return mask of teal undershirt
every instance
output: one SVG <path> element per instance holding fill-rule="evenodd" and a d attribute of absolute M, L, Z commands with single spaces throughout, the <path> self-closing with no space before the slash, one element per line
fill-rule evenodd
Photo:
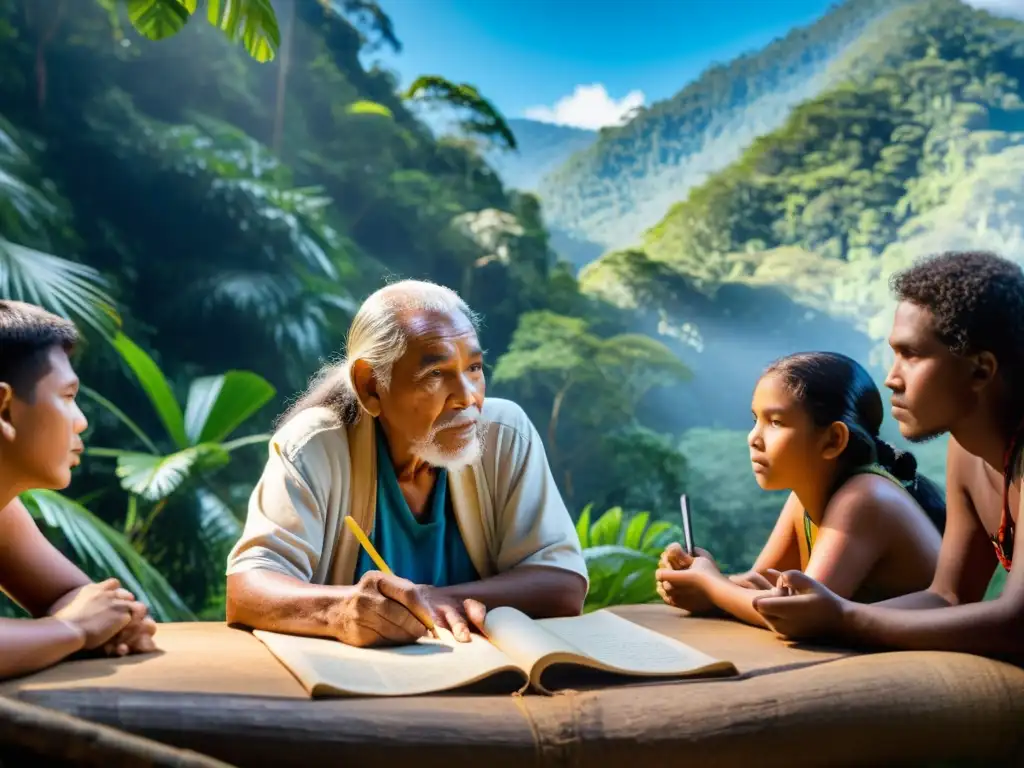
<path fill-rule="evenodd" d="M 402 493 L 382 428 L 376 424 L 377 475 L 377 500 L 373 529 L 368 535 L 384 561 L 396 575 L 418 584 L 441 587 L 480 580 L 461 537 L 447 490 L 447 471 L 439 468 L 433 491 L 427 501 L 427 511 L 419 520 L 413 515 Z M 355 580 L 376 567 L 365 551 L 361 550 L 357 563 Z"/>

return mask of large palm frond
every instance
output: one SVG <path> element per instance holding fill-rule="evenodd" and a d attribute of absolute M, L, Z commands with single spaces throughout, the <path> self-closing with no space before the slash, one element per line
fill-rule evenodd
<path fill-rule="evenodd" d="M 249 55 L 258 62 L 265 63 L 273 59 L 280 44 L 280 33 L 271 0 L 206 0 L 207 21 L 220 30 L 231 42 L 241 42 Z M 131 25 L 142 35 L 152 40 L 162 40 L 178 34 L 199 9 L 199 0 L 125 0 Z M 109 8 L 113 5 L 112 0 L 100 0 L 101 4 Z"/>
<path fill-rule="evenodd" d="M 192 620 L 194 616 L 168 582 L 148 561 L 135 551 L 125 537 L 78 503 L 56 492 L 39 490 L 22 494 L 21 499 L 33 516 L 62 534 L 83 564 L 91 566 L 90 570 L 118 578 L 138 599 L 146 604 L 154 617 L 160 621 Z"/>
<path fill-rule="evenodd" d="M 325 279 L 304 278 L 297 274 L 283 275 L 265 270 L 227 270 L 197 281 L 188 291 L 204 309 L 210 310 L 219 305 L 249 314 L 265 328 L 279 349 L 293 354 L 303 361 L 315 360 L 326 354 L 329 348 L 332 328 L 330 313 L 336 309 L 351 317 L 358 308 L 355 300 L 336 283 Z"/>
<path fill-rule="evenodd" d="M 443 104 L 463 112 L 467 116 L 459 122 L 466 133 L 492 140 L 505 149 L 516 150 L 518 145 L 514 134 L 501 112 L 472 85 L 467 83 L 454 83 L 438 75 L 422 75 L 413 82 L 403 95 L 407 99 L 420 99 L 425 101 Z"/>
<path fill-rule="evenodd" d="M 56 207 L 41 190 L 27 180 L 33 171 L 28 153 L 23 149 L 13 128 L 0 116 L 0 297 L 20 300 L 40 305 L 62 316 L 80 319 L 105 335 L 110 335 L 118 320 L 113 300 L 107 291 L 107 283 L 95 269 L 32 247 L 28 243 L 46 243 L 46 227 L 54 223 L 57 213 Z"/>
<path fill-rule="evenodd" d="M 218 495 L 208 488 L 200 487 L 196 493 L 200 514 L 199 518 L 200 530 L 203 539 L 214 544 L 228 544 L 236 542 L 242 533 L 242 525 L 231 509 Z"/>
<path fill-rule="evenodd" d="M 106 283 L 96 269 L 0 238 L 0 297 L 16 299 L 36 304 L 65 317 L 80 319 L 103 335 L 110 336 L 119 321 L 113 300 L 106 291 Z"/>

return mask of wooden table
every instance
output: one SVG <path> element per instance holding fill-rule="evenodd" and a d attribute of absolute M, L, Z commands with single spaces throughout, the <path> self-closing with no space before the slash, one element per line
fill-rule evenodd
<path fill-rule="evenodd" d="M 663 766 L 693 762 L 701 768 L 918 765 L 971 758 L 990 765 L 1024 765 L 1024 669 L 964 654 L 910 652 L 861 655 L 832 649 L 792 647 L 766 632 L 729 621 L 690 618 L 663 605 L 617 607 L 615 613 L 738 665 L 740 678 L 622 686 L 553 696 L 442 695 L 412 698 L 311 700 L 290 673 L 249 633 L 214 623 L 164 624 L 158 632 L 159 654 L 124 659 L 75 661 L 0 686 L 0 693 L 244 766 L 466 766 Z"/>

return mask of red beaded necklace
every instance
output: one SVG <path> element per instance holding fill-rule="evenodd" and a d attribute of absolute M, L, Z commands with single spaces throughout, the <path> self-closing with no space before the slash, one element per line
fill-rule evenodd
<path fill-rule="evenodd" d="M 1009 571 L 1011 567 L 1014 542 L 1014 525 L 1010 511 L 1009 496 L 1009 491 L 1013 476 L 1011 464 L 1019 442 L 1024 434 L 1024 421 L 1022 421 L 1014 434 L 1004 455 L 1003 471 L 1002 515 L 997 533 L 991 539 L 996 551 L 997 557 L 1004 568 Z"/>

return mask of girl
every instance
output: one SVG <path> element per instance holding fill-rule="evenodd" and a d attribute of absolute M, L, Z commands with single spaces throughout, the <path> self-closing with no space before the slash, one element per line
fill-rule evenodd
<path fill-rule="evenodd" d="M 848 357 L 833 353 L 816 352 L 792 355 L 771 364 L 757 384 L 752 402 L 754 425 L 748 437 L 753 473 L 763 490 L 791 490 L 772 534 L 750 572 L 739 576 L 723 577 L 708 552 L 700 550 L 691 559 L 677 543 L 664 551 L 657 574 L 659 593 L 665 602 L 697 614 L 721 611 L 756 626 L 768 626 L 752 605 L 754 597 L 772 589 L 779 571 L 800 569 L 839 595 L 866 603 L 929 588 L 936 567 L 946 507 L 938 487 L 917 473 L 913 455 L 899 452 L 878 437 L 884 411 L 878 389 L 864 368 Z"/>

